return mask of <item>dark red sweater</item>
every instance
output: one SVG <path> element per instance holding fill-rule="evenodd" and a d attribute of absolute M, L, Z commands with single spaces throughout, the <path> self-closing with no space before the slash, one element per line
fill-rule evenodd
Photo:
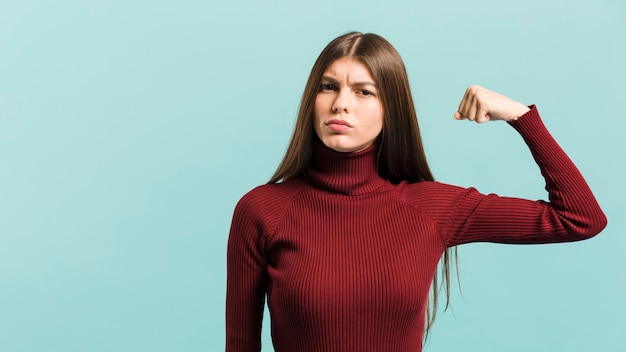
<path fill-rule="evenodd" d="M 433 275 L 444 249 L 464 243 L 482 241 L 506 243 L 544 243 L 582 240 L 598 234 L 606 224 L 606 219 L 581 174 L 547 131 L 534 107 L 529 112 L 511 124 L 524 138 L 545 178 L 550 202 L 484 195 L 471 188 L 467 189 L 435 182 L 427 182 L 391 184 L 376 173 L 376 146 L 357 153 L 339 153 L 318 144 L 306 178 L 257 187 L 242 198 L 235 209 L 229 238 L 227 260 L 226 351 L 259 351 L 261 324 L 266 294 L 271 315 L 273 344 L 276 352 L 317 351 L 421 351 L 427 298 Z"/>

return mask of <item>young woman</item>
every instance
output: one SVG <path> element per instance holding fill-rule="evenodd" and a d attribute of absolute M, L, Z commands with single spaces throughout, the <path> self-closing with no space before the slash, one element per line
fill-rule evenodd
<path fill-rule="evenodd" d="M 404 64 L 395 49 L 382 37 L 372 34 L 350 33 L 334 39 L 322 52 L 313 67 L 304 92 L 294 133 L 283 161 L 268 184 L 255 188 L 241 199 L 234 212 L 227 253 L 226 351 L 258 351 L 265 296 L 271 313 L 273 345 L 277 352 L 313 351 L 421 351 L 423 335 L 433 321 L 436 304 L 427 304 L 430 287 L 437 294 L 436 269 L 443 254 L 443 275 L 448 279 L 449 251 L 459 244 L 481 241 L 505 243 L 542 243 L 576 241 L 594 236 L 606 226 L 606 219 L 581 174 L 544 127 L 537 110 L 478 86 L 468 87 L 454 117 L 479 122 L 504 120 L 520 133 L 545 177 L 550 202 L 484 195 L 472 188 L 467 189 L 435 182 L 426 161 Z"/>

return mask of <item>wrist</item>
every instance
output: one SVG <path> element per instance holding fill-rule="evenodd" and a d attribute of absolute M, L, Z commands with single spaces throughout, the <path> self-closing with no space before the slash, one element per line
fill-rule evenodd
<path fill-rule="evenodd" d="M 530 111 L 530 108 L 527 106 L 523 104 L 519 103 L 519 106 L 517 107 L 512 115 L 507 121 L 514 121 L 518 119 Z"/>

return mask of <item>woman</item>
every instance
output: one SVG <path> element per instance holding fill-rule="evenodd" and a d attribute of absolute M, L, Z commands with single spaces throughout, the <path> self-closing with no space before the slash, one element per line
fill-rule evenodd
<path fill-rule="evenodd" d="M 350 33 L 334 39 L 322 52 L 313 67 L 304 92 L 294 133 L 283 161 L 268 184 L 258 187 L 244 196 L 235 208 L 228 246 L 228 273 L 226 319 L 226 351 L 259 351 L 264 300 L 267 295 L 272 322 L 272 339 L 276 351 L 421 351 L 422 336 L 434 318 L 436 303 L 427 309 L 430 283 L 437 298 L 436 269 L 441 256 L 447 283 L 450 249 L 460 244 L 481 241 L 508 243 L 544 243 L 582 240 L 596 235 L 606 226 L 606 219 L 584 179 L 542 124 L 537 110 L 475 85 L 468 88 L 454 117 L 478 122 L 504 120 L 519 132 L 529 147 L 545 178 L 551 202 L 535 201 L 481 194 L 472 188 L 467 189 L 434 182 L 426 161 L 404 64 L 396 51 L 385 39 L 373 34 Z"/>

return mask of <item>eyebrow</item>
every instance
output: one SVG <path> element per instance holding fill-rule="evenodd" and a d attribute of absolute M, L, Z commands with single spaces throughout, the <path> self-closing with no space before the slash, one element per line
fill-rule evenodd
<path fill-rule="evenodd" d="M 367 81 L 356 81 L 354 82 L 350 82 L 351 87 L 352 86 L 361 86 L 359 87 L 366 86 L 371 86 L 376 87 L 376 86 L 373 82 Z M 334 84 L 338 85 L 339 83 L 336 79 L 327 76 L 323 76 L 321 81 L 325 81 Z"/>

